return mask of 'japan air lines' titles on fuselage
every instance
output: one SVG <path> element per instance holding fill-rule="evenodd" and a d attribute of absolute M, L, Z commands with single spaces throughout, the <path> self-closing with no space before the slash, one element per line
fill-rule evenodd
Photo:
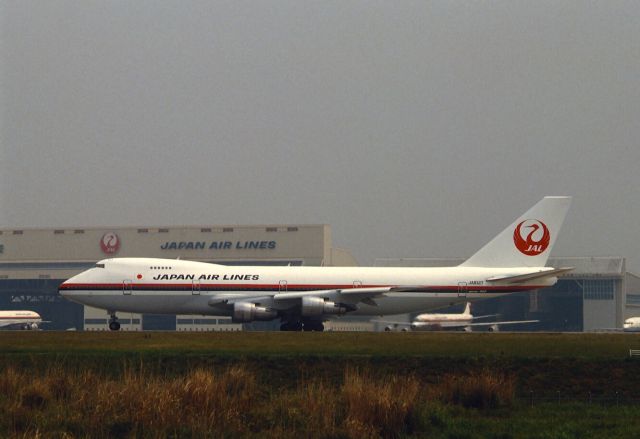
<path fill-rule="evenodd" d="M 259 275 L 253 274 L 226 274 L 222 275 L 214 274 L 203 274 L 199 276 L 192 274 L 158 274 L 151 279 L 156 280 L 211 280 L 234 281 L 255 281 L 259 280 Z"/>

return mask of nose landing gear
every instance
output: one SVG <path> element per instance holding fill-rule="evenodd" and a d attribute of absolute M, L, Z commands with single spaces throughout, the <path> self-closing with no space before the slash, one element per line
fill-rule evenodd
<path fill-rule="evenodd" d="M 120 330 L 120 324 L 118 320 L 117 316 L 115 312 L 110 312 L 109 326 L 109 330 L 116 331 Z"/>

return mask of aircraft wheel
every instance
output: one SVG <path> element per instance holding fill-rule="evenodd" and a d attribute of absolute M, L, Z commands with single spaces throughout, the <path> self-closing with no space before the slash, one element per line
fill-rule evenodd
<path fill-rule="evenodd" d="M 301 331 L 303 328 L 302 323 L 298 321 L 289 321 L 281 324 L 280 329 L 282 331 Z"/>
<path fill-rule="evenodd" d="M 324 326 L 322 322 L 320 321 L 306 321 L 308 322 L 304 322 L 303 330 L 306 331 L 313 331 L 320 332 L 324 331 Z"/>
<path fill-rule="evenodd" d="M 109 329 L 113 331 L 118 331 L 120 328 L 120 323 L 116 321 L 111 321 L 109 324 Z"/>

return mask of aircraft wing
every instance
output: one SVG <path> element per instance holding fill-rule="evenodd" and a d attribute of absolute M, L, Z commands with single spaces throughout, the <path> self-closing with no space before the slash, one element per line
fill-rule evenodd
<path fill-rule="evenodd" d="M 462 325 L 461 326 L 467 327 L 471 327 L 476 326 L 474 327 L 491 326 L 512 325 L 517 324 L 536 323 L 540 321 L 538 320 L 524 320 L 522 321 L 508 321 L 490 322 L 474 323 L 470 323 Z"/>
<path fill-rule="evenodd" d="M 333 301 L 337 300 L 348 303 L 354 304 L 360 302 L 370 303 L 374 298 L 384 296 L 386 292 L 394 291 L 394 287 L 373 287 L 369 288 L 351 288 L 343 289 L 321 290 L 298 292 L 277 293 L 273 297 L 274 301 L 278 302 L 294 300 L 297 300 L 307 296 L 319 297 Z"/>
<path fill-rule="evenodd" d="M 387 324 L 403 327 L 419 328 L 423 327 L 438 326 L 444 329 L 448 329 L 472 327 L 495 326 L 517 324 L 536 323 L 540 320 L 508 321 L 474 323 L 454 322 L 407 322 L 383 320 L 372 320 L 372 322 Z"/>
<path fill-rule="evenodd" d="M 12 320 L 3 320 L 0 324 L 0 328 L 6 327 L 9 326 L 25 324 L 30 324 L 35 323 L 39 325 L 39 324 L 44 323 L 50 323 L 47 321 L 42 321 L 38 319 L 16 319 Z"/>
<path fill-rule="evenodd" d="M 35 322 L 37 323 L 41 323 L 40 321 L 35 319 L 31 320 L 20 319 L 16 319 L 14 320 L 4 320 L 0 323 L 0 327 L 11 326 L 11 325 L 22 324 L 30 324 Z"/>
<path fill-rule="evenodd" d="M 250 297 L 233 294 L 221 294 L 213 296 L 209 301 L 209 305 L 213 306 L 221 304 L 232 304 L 238 302 L 247 302 L 258 303 L 271 301 L 276 304 L 281 305 L 294 304 L 300 301 L 304 297 L 317 297 L 333 301 L 355 305 L 360 302 L 371 305 L 376 305 L 374 299 L 378 297 L 382 297 L 386 293 L 394 290 L 395 287 L 372 287 L 370 288 L 354 288 L 338 289 L 318 290 L 295 292 L 285 292 L 268 295 L 257 295 L 254 297 Z"/>
<path fill-rule="evenodd" d="M 501 276 L 496 276 L 486 279 L 487 282 L 500 282 L 517 283 L 536 279 L 554 276 L 554 277 L 567 272 L 572 271 L 575 267 L 565 267 L 563 268 L 552 269 L 546 270 L 542 270 L 538 272 L 522 274 L 507 275 Z"/>
<path fill-rule="evenodd" d="M 474 320 L 486 318 L 499 316 L 498 315 L 500 314 L 492 314 L 490 315 L 473 316 L 472 319 Z"/>

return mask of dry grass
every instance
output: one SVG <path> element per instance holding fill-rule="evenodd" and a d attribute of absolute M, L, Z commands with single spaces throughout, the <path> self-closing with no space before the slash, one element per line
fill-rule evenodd
<path fill-rule="evenodd" d="M 459 404 L 465 407 L 472 408 L 486 409 L 495 408 L 512 405 L 515 395 L 515 376 L 485 370 L 480 372 L 474 372 L 468 375 L 445 375 L 440 384 L 432 389 L 431 394 L 437 399 L 445 403 Z"/>
<path fill-rule="evenodd" d="M 346 407 L 345 426 L 353 437 L 390 437 L 402 431 L 407 422 L 408 417 L 414 408 L 420 388 L 420 382 L 414 377 L 391 377 L 387 380 L 377 380 L 372 378 L 370 374 L 346 369 L 344 383 L 341 390 Z"/>
<path fill-rule="evenodd" d="M 49 370 L 43 376 L 33 377 L 11 368 L 4 371 L 0 376 L 0 390 L 5 396 L 0 402 L 4 414 L 3 418 L 9 420 L 9 429 L 13 434 L 33 432 L 43 421 L 52 425 L 64 426 L 97 436 L 147 435 L 151 433 L 179 435 L 181 431 L 187 429 L 193 432 L 232 432 L 241 433 L 247 431 L 243 421 L 246 414 L 251 412 L 257 387 L 254 376 L 242 368 L 232 367 L 219 374 L 204 370 L 195 370 L 183 377 L 167 378 L 127 370 L 119 380 L 101 377 L 90 371 L 69 375 L 58 369 Z"/>
<path fill-rule="evenodd" d="M 295 389 L 285 390 L 258 383 L 256 375 L 243 366 L 231 366 L 220 371 L 198 368 L 180 376 L 166 376 L 128 367 L 119 377 L 106 376 L 90 370 L 69 373 L 61 368 L 52 368 L 38 375 L 14 368 L 6 368 L 0 375 L 0 436 L 23 437 L 154 437 L 249 436 L 258 434 L 273 437 L 397 437 L 411 432 L 411 420 L 431 399 L 472 407 L 487 408 L 507 404 L 513 400 L 514 379 L 486 372 L 464 376 L 445 376 L 440 384 L 427 386 L 416 376 L 373 377 L 370 372 L 346 368 L 341 384 L 321 378 L 303 379 Z"/>

